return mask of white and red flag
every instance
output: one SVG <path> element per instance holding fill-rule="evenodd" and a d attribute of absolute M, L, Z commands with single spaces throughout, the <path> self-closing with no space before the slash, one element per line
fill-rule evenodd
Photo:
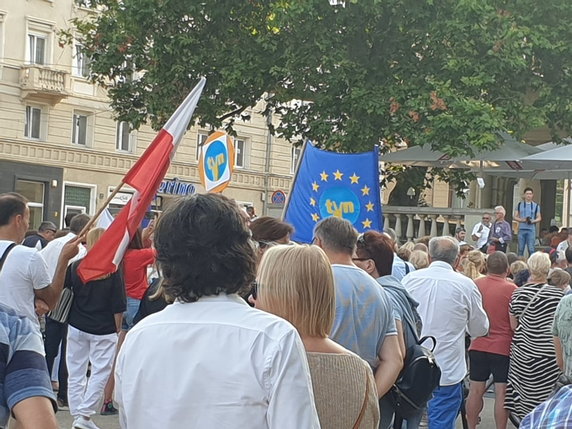
<path fill-rule="evenodd" d="M 135 189 L 134 195 L 117 216 L 113 222 L 80 264 L 78 268 L 78 274 L 84 283 L 117 271 L 126 249 L 131 239 L 140 225 L 160 185 L 166 174 L 172 159 L 192 117 L 207 79 L 203 77 L 163 127 L 141 157 L 133 166 L 123 179 L 123 183 L 129 185 Z"/>

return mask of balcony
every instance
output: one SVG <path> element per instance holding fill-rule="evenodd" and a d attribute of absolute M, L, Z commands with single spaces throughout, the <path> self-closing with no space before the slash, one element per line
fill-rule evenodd
<path fill-rule="evenodd" d="M 20 85 L 23 99 L 31 99 L 48 102 L 53 105 L 59 102 L 70 94 L 70 78 L 68 72 L 52 69 L 38 65 L 25 65 L 20 70 Z"/>

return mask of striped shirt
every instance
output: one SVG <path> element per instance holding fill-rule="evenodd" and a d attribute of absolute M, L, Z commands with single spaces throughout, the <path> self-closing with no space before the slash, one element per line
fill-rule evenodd
<path fill-rule="evenodd" d="M 7 423 L 10 416 L 10 412 L 15 405 L 21 401 L 33 397 L 46 397 L 51 400 L 55 410 L 57 410 L 54 394 L 52 390 L 45 359 L 43 354 L 44 350 L 41 336 L 30 320 L 23 316 L 19 316 L 12 309 L 0 304 L 0 427 L 4 427 Z"/>
<path fill-rule="evenodd" d="M 520 429 L 572 429 L 572 385 L 562 387 L 553 397 L 539 405 L 529 414 L 525 417 L 520 425 Z"/>

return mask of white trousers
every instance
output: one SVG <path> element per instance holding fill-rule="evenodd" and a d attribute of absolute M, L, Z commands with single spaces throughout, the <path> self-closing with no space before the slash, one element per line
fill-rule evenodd
<path fill-rule="evenodd" d="M 70 325 L 68 328 L 66 360 L 69 374 L 68 381 L 68 401 L 71 415 L 75 418 L 81 416 L 88 417 L 98 412 L 99 403 L 103 395 L 104 389 L 111 372 L 116 350 L 118 335 L 115 333 L 107 335 L 95 335 L 84 332 L 75 328 Z M 88 381 L 87 376 L 88 362 L 91 362 L 91 374 Z"/>

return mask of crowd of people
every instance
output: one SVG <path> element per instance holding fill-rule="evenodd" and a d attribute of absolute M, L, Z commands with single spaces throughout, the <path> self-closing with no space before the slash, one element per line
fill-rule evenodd
<path fill-rule="evenodd" d="M 44 222 L 36 234 L 28 234 L 30 214 L 26 199 L 16 193 L 0 194 L 0 342 L 6 351 L 0 374 L 0 428 L 13 416 L 15 427 L 46 429 L 58 427 L 53 412 L 68 405 L 75 429 L 98 429 L 94 415 L 118 413 L 122 428 L 320 428 L 419 428 L 425 418 L 430 429 L 452 429 L 463 406 L 470 429 L 478 426 L 488 382 L 494 383 L 496 428 L 506 428 L 510 413 L 525 428 L 538 428 L 547 419 L 566 421 L 572 394 L 566 384 L 572 374 L 572 295 L 568 294 L 571 282 L 572 246 L 547 252 L 535 251 L 536 226 L 542 215 L 528 188 L 513 218 L 528 226 L 518 231 L 518 253 L 505 253 L 513 235 L 502 207 L 495 207 L 494 218 L 486 212 L 472 229 L 457 228 L 454 236 L 427 237 L 401 244 L 393 229 L 358 234 L 349 221 L 332 216 L 317 223 L 311 245 L 292 243 L 293 226 L 271 217 L 257 217 L 252 208 L 245 210 L 221 194 L 184 196 L 165 210 L 157 222 L 136 233 L 128 246 L 120 270 L 84 284 L 76 272 L 82 259 L 105 233 L 102 228 L 89 228 L 89 216 L 79 214 L 69 220 L 69 229 L 60 233 L 51 222 Z M 427 338 L 433 338 L 434 348 L 425 352 L 439 367 L 440 380 L 426 403 L 413 404 L 413 411 L 402 416 L 399 382 L 411 363 L 407 355 Z M 72 301 L 68 312 L 62 311 L 66 296 Z M 50 381 L 57 372 L 57 395 Z"/>

